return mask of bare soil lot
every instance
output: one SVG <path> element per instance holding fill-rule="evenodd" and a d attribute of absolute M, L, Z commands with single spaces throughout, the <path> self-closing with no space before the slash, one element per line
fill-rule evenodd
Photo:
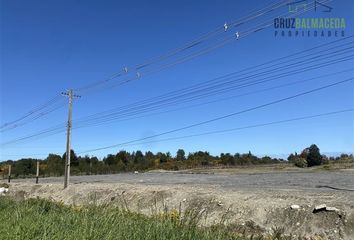
<path fill-rule="evenodd" d="M 38 185 L 34 184 L 34 179 L 17 179 L 12 181 L 9 193 L 19 198 L 39 197 L 74 205 L 97 204 L 110 204 L 147 214 L 157 214 L 161 212 L 176 210 L 182 213 L 191 210 L 202 213 L 200 224 L 208 226 L 218 224 L 225 224 L 236 231 L 267 233 L 272 232 L 275 228 L 284 230 L 286 234 L 304 237 L 316 236 L 322 239 L 354 239 L 354 171 L 350 170 L 331 171 L 243 169 L 209 170 L 201 170 L 170 172 L 157 171 L 137 174 L 131 173 L 108 175 L 82 176 L 71 176 L 71 186 L 63 191 L 63 178 L 43 178 Z M 321 211 L 313 213 L 314 207 L 321 204 L 337 208 L 338 211 Z M 299 209 L 292 209 L 290 205 L 298 205 Z"/>

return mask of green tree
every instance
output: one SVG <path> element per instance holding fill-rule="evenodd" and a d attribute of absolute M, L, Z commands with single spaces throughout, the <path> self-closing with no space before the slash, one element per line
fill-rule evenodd
<path fill-rule="evenodd" d="M 322 155 L 320 153 L 320 149 L 314 144 L 312 144 L 308 149 L 308 154 L 306 159 L 309 167 L 319 165 L 323 164 L 322 163 Z"/>
<path fill-rule="evenodd" d="M 12 170 L 12 172 L 16 177 L 21 176 L 34 175 L 36 171 L 36 165 L 37 159 L 25 158 L 14 162 Z"/>
<path fill-rule="evenodd" d="M 186 152 L 182 149 L 178 149 L 177 153 L 176 154 L 176 159 L 177 161 L 181 161 L 186 160 L 185 153 Z"/>
<path fill-rule="evenodd" d="M 134 164 L 142 164 L 144 160 L 144 156 L 142 152 L 139 150 L 135 153 L 134 160 Z"/>
<path fill-rule="evenodd" d="M 294 163 L 296 158 L 297 158 L 297 153 L 295 153 L 295 155 L 291 153 L 288 157 L 287 159 L 289 163 Z"/>
<path fill-rule="evenodd" d="M 116 165 L 118 161 L 117 161 L 115 156 L 111 154 L 108 154 L 107 157 L 106 157 L 103 159 L 104 163 L 110 166 L 115 165 Z"/>
<path fill-rule="evenodd" d="M 73 149 L 71 149 L 70 154 L 70 165 L 73 166 L 77 166 L 79 165 L 78 158 L 76 154 Z M 66 152 L 65 152 L 62 157 L 62 158 L 65 162 L 66 158 Z"/>
<path fill-rule="evenodd" d="M 145 169 L 149 167 L 149 163 L 145 156 L 144 155 L 139 149 L 138 152 L 137 150 L 134 156 L 134 164 L 133 169 L 137 170 L 138 169 Z"/>
<path fill-rule="evenodd" d="M 123 162 L 123 164 L 127 166 L 129 162 L 130 158 L 130 154 L 127 152 L 123 150 L 119 151 L 116 155 L 116 158 L 121 161 Z"/>
<path fill-rule="evenodd" d="M 154 166 L 154 162 L 156 158 L 154 154 L 150 151 L 146 151 L 148 152 L 145 152 L 145 160 L 146 164 L 145 168 L 150 168 Z"/>
<path fill-rule="evenodd" d="M 47 158 L 46 157 L 47 165 L 47 170 L 49 174 L 50 175 L 59 176 L 64 174 L 65 162 L 65 160 L 59 155 L 53 154 L 49 154 Z"/>
<path fill-rule="evenodd" d="M 79 168 L 79 172 L 87 174 L 91 174 L 92 166 L 91 160 L 89 156 L 87 155 L 86 155 L 83 157 L 79 156 L 78 159 L 79 165 L 78 170 Z"/>
<path fill-rule="evenodd" d="M 160 161 L 160 163 L 165 163 L 166 161 L 167 163 L 168 157 L 165 153 L 159 152 L 156 154 L 157 157 Z"/>

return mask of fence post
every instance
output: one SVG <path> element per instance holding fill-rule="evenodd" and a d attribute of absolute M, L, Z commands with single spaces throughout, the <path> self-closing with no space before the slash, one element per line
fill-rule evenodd
<path fill-rule="evenodd" d="M 9 165 L 8 172 L 8 183 L 10 183 L 11 179 L 11 165 Z"/>
<path fill-rule="evenodd" d="M 38 184 L 39 172 L 39 162 L 37 159 L 37 163 L 36 174 L 36 184 Z"/>

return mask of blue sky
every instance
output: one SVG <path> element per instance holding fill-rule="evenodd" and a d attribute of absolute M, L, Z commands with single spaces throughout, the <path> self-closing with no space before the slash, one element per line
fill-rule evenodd
<path fill-rule="evenodd" d="M 0 120 L 2 124 L 17 118 L 61 92 L 69 88 L 77 88 L 104 79 L 128 66 L 134 65 L 178 47 L 209 31 L 241 17 L 255 9 L 259 9 L 274 1 L 253 0 L 247 1 L 134 1 L 53 1 L 35 0 L 31 1 L 1 0 L 0 5 L 0 92 Z M 108 90 L 85 95 L 73 103 L 73 119 L 121 106 L 194 84 L 318 45 L 338 39 L 334 37 L 274 37 L 274 28 L 270 27 L 242 39 L 234 41 L 212 52 L 166 70 Z M 252 152 L 258 154 L 285 154 L 301 150 L 313 143 L 317 144 L 323 152 L 352 152 L 354 148 L 354 116 L 351 112 L 326 117 L 220 134 L 173 141 L 162 142 L 115 148 L 89 153 L 101 157 L 108 153 L 114 153 L 120 150 L 169 151 L 174 154 L 181 147 L 188 152 L 202 150 L 217 154 L 221 152 Z M 72 148 L 78 152 L 144 137 L 206 120 L 272 101 L 353 76 L 353 71 L 319 80 L 197 107 L 123 122 L 115 122 L 105 125 L 73 130 Z M 262 109 L 169 135 L 161 138 L 180 136 L 202 132 L 238 127 L 345 109 L 354 108 L 354 86 L 352 81 L 341 85 Z M 13 159 L 24 157 L 44 157 L 50 152 L 61 153 L 65 151 L 65 132 L 45 138 L 1 147 L 0 160 Z M 67 117 L 67 106 L 24 126 L 0 134 L 0 143 L 31 134 L 66 121 Z M 331 13 L 310 11 L 305 17 L 338 17 L 346 19 L 345 36 L 353 35 L 353 24 L 354 2 L 334 0 L 328 4 L 333 8 Z M 265 85 L 232 92 L 208 100 L 239 94 L 279 84 L 312 77 L 354 67 L 352 60 L 323 69 L 281 79 Z"/>

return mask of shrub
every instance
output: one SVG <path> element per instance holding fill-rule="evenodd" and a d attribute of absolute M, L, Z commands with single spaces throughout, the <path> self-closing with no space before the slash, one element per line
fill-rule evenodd
<path fill-rule="evenodd" d="M 294 158 L 294 165 L 300 168 L 304 168 L 308 166 L 307 160 L 303 158 L 299 157 L 298 156 L 295 160 Z"/>

